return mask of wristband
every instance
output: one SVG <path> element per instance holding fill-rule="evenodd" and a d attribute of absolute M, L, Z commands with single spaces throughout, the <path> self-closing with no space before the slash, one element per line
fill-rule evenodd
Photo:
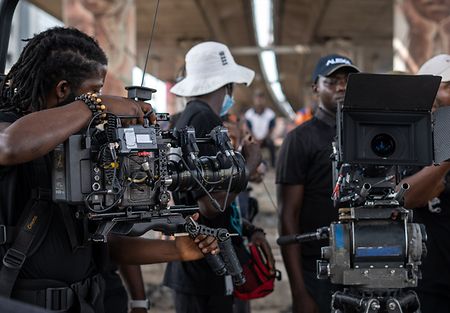
<path fill-rule="evenodd" d="M 147 299 L 143 300 L 131 300 L 129 301 L 129 305 L 130 309 L 139 308 L 150 309 L 150 301 Z"/>
<path fill-rule="evenodd" d="M 99 115 L 96 119 L 96 124 L 100 124 L 102 120 L 106 118 L 106 114 L 104 112 L 106 111 L 106 107 L 102 102 L 101 97 L 100 99 L 96 93 L 87 92 L 89 93 L 83 94 L 81 95 L 76 97 L 75 100 L 79 100 L 84 102 L 86 105 L 91 111 L 93 116 Z M 99 113 L 103 113 L 104 114 L 99 114 Z"/>

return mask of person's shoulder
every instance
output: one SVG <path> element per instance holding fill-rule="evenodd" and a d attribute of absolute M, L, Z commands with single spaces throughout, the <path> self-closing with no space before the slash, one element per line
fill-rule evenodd
<path fill-rule="evenodd" d="M 214 113 L 210 107 L 209 109 L 209 105 L 203 102 L 195 100 L 193 100 L 188 103 L 178 119 L 176 125 L 178 128 L 180 124 L 184 126 L 189 123 L 192 119 L 196 118 L 199 116 L 212 116 L 215 114 Z"/>
<path fill-rule="evenodd" d="M 205 102 L 198 100 L 192 100 L 187 103 L 187 104 L 184 112 L 195 111 L 204 111 L 206 112 L 211 111 L 212 113 L 212 110 L 209 105 Z"/>
<path fill-rule="evenodd" d="M 276 115 L 274 111 L 270 108 L 266 108 L 265 111 L 266 116 L 270 119 L 272 119 L 276 117 Z"/>
<path fill-rule="evenodd" d="M 313 119 L 301 124 L 293 129 L 289 132 L 288 132 L 286 136 L 285 141 L 290 142 L 298 142 L 296 143 L 303 142 L 311 142 L 315 136 L 316 132 L 317 134 L 317 129 L 316 125 L 317 121 L 313 121 L 314 117 Z"/>
<path fill-rule="evenodd" d="M 244 115 L 246 119 L 251 119 L 255 114 L 255 113 L 253 108 L 251 108 L 247 110 Z"/>
<path fill-rule="evenodd" d="M 313 117 L 313 118 L 301 124 L 294 128 L 291 132 L 295 132 L 297 134 L 302 134 L 310 132 L 314 132 L 317 127 L 319 121 L 317 118 Z"/>
<path fill-rule="evenodd" d="M 194 127 L 197 131 L 201 132 L 208 131 L 217 126 L 221 125 L 222 123 L 219 116 L 211 109 L 207 103 L 199 101 L 193 101 L 189 102 L 186 108 L 176 124 L 176 128 L 180 129 L 186 126 L 190 126 Z"/>

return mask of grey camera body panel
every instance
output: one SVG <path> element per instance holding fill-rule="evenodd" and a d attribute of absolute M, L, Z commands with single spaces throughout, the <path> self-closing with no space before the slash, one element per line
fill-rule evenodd
<path fill-rule="evenodd" d="M 413 287 L 417 286 L 417 279 L 419 272 L 420 259 L 422 255 L 423 241 L 422 234 L 418 224 L 408 223 L 408 211 L 398 206 L 384 207 L 367 206 L 355 208 L 340 210 L 341 222 L 332 223 L 330 227 L 330 246 L 322 248 L 322 260 L 318 261 L 318 268 L 319 278 L 330 278 L 331 282 L 335 284 L 372 289 L 391 288 L 396 289 Z M 394 213 L 397 217 L 394 221 L 392 218 Z"/>
<path fill-rule="evenodd" d="M 120 145 L 119 154 L 128 154 L 132 152 L 158 150 L 158 143 L 157 138 L 156 129 L 152 127 L 145 127 L 138 125 L 125 128 L 120 128 L 116 129 L 116 136 L 118 140 Z"/>
<path fill-rule="evenodd" d="M 53 169 L 52 167 L 53 182 L 52 197 L 55 202 L 63 202 L 71 204 L 80 204 L 84 202 L 84 196 L 91 192 L 94 178 L 99 175 L 99 171 L 91 166 L 90 155 L 90 150 L 82 147 L 83 135 L 71 135 L 66 142 L 57 146 L 53 153 Z M 100 176 L 98 180 L 100 181 Z"/>

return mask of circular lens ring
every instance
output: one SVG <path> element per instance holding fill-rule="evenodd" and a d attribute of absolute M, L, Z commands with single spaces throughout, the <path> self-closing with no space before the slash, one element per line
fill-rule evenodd
<path fill-rule="evenodd" d="M 396 148 L 396 144 L 395 141 L 391 135 L 385 133 L 381 133 L 374 136 L 371 142 L 371 147 L 373 152 L 378 156 L 384 158 L 386 158 L 390 156 L 394 153 Z"/>

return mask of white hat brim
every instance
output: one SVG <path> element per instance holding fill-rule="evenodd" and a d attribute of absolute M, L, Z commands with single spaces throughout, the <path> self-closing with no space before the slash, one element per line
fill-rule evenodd
<path fill-rule="evenodd" d="M 441 82 L 449 82 L 450 80 L 450 67 L 449 67 L 443 71 L 441 72 L 443 73 L 437 74 L 442 77 Z"/>
<path fill-rule="evenodd" d="M 214 75 L 201 77 L 189 75 L 179 82 L 174 85 L 170 90 L 170 92 L 178 96 L 189 97 L 202 95 L 210 93 L 229 83 L 234 83 L 250 85 L 255 75 L 255 71 L 237 64 L 235 64 L 230 68 Z"/>
<path fill-rule="evenodd" d="M 441 82 L 450 82 L 450 55 L 445 54 L 441 54 L 432 58 L 427 61 L 422 65 L 417 73 L 419 75 L 430 75 L 441 76 Z"/>

